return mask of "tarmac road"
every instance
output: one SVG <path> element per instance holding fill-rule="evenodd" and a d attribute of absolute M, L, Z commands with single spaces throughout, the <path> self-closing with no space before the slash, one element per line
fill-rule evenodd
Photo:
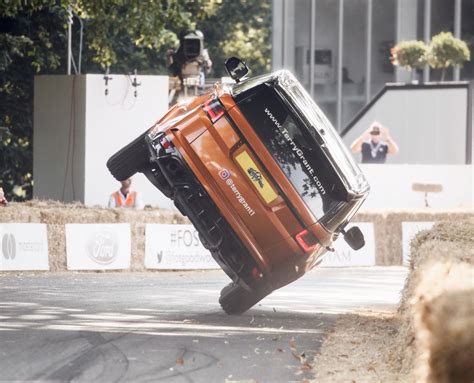
<path fill-rule="evenodd" d="M 317 366 L 312 366 L 311 361 L 334 322 L 335 314 L 365 308 L 393 307 L 397 303 L 406 273 L 405 268 L 316 269 L 298 281 L 272 294 L 242 316 L 229 316 L 222 312 L 218 303 L 219 292 L 229 281 L 222 271 L 193 272 L 61 274 L 18 275 L 0 274 L 0 381 L 157 382 L 221 382 L 244 381 L 275 382 L 303 381 L 313 377 Z"/>

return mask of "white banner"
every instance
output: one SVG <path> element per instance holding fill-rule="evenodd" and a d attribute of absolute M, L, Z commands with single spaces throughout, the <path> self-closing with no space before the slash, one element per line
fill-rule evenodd
<path fill-rule="evenodd" d="M 66 240 L 67 266 L 68 270 L 102 270 L 127 269 L 130 267 L 131 255 L 131 244 L 130 225 L 127 223 L 119 224 L 66 224 Z"/>
<path fill-rule="evenodd" d="M 342 235 L 339 238 L 334 244 L 335 252 L 327 252 L 324 257 L 320 267 L 337 267 L 360 266 L 373 266 L 376 264 L 375 255 L 375 244 L 373 223 L 355 223 L 350 225 L 346 228 L 348 229 L 352 226 L 358 226 L 364 235 L 365 241 L 365 246 L 359 250 L 355 251 L 346 243 Z"/>
<path fill-rule="evenodd" d="M 46 224 L 26 223 L 6 223 L 0 225 L 0 237 L 2 244 L 0 259 L 0 270 L 49 270 L 48 254 L 47 228 Z"/>
<path fill-rule="evenodd" d="M 204 248 L 199 240 L 198 233 L 192 225 L 162 224 L 146 224 L 145 254 L 145 267 L 151 269 L 218 269 L 219 267 L 212 257 L 209 251 Z"/>
<path fill-rule="evenodd" d="M 408 265 L 410 261 L 410 244 L 411 240 L 415 237 L 417 233 L 423 230 L 428 230 L 432 228 L 435 222 L 423 221 L 417 221 L 415 222 L 402 222 L 402 233 L 403 255 L 403 265 Z"/>

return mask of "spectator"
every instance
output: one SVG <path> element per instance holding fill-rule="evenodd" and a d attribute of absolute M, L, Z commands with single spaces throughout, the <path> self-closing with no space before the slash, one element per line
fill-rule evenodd
<path fill-rule="evenodd" d="M 349 72 L 347 68 L 345 67 L 343 67 L 342 70 L 342 77 L 343 83 L 354 83 L 354 82 L 349 76 Z"/>
<path fill-rule="evenodd" d="M 131 187 L 132 179 L 128 177 L 128 179 L 121 181 L 121 188 L 117 191 L 111 194 L 109 199 L 108 206 L 109 208 L 122 207 L 139 209 L 143 209 L 144 205 L 138 192 L 134 191 L 131 191 Z"/>
<path fill-rule="evenodd" d="M 8 202 L 5 197 L 4 193 L 3 188 L 0 187 L 0 206 L 6 206 Z"/>
<path fill-rule="evenodd" d="M 387 154 L 393 155 L 398 153 L 399 149 L 394 140 L 390 137 L 388 129 L 382 126 L 379 122 L 374 122 L 363 134 L 352 143 L 351 147 L 352 153 L 362 153 L 362 163 L 385 163 Z"/>

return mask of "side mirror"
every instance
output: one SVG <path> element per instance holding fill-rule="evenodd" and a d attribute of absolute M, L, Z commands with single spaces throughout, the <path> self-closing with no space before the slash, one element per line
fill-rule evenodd
<path fill-rule="evenodd" d="M 243 61 L 238 58 L 234 57 L 231 57 L 225 61 L 225 66 L 228 73 L 231 78 L 237 82 L 238 82 L 243 78 L 249 73 L 249 70 L 247 66 Z"/>
<path fill-rule="evenodd" d="M 350 247 L 354 250 L 358 250 L 362 248 L 365 244 L 365 241 L 364 236 L 359 227 L 355 226 L 346 231 L 342 231 L 343 235 L 344 235 L 344 239 Z"/>

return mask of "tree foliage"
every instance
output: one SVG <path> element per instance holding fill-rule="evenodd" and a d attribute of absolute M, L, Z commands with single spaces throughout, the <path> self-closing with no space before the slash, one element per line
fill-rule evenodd
<path fill-rule="evenodd" d="M 466 61 L 470 61 L 470 51 L 467 45 L 464 41 L 454 37 L 451 32 L 442 32 L 432 38 L 429 46 L 428 61 L 431 67 L 435 68 L 442 69 L 442 79 L 444 79 L 445 69 L 451 66 L 461 66 Z"/>
<path fill-rule="evenodd" d="M 32 144 L 33 88 L 34 74 L 66 74 L 67 24 L 71 9 L 73 17 L 73 55 L 78 67 L 80 19 L 83 25 L 82 73 L 92 73 L 103 72 L 108 66 L 113 73 L 128 73 L 136 69 L 141 73 L 154 74 L 166 74 L 165 55 L 166 50 L 177 46 L 179 31 L 199 28 L 204 32 L 206 45 L 214 63 L 216 77 L 224 75 L 223 62 L 227 56 L 234 55 L 245 58 L 256 75 L 269 69 L 270 46 L 269 41 L 270 15 L 270 1 L 247 0 L 27 0 L 0 1 L 0 127 L 8 128 L 7 133 L 0 129 L 0 184 L 9 196 L 19 200 L 32 197 Z"/>
<path fill-rule="evenodd" d="M 22 199 L 31 196 L 32 190 L 32 130 L 33 108 L 33 83 L 34 75 L 42 72 L 57 73 L 61 63 L 61 57 L 65 51 L 63 42 L 65 38 L 64 29 L 55 27 L 63 24 L 64 16 L 61 7 L 43 2 L 30 2 L 26 3 L 13 1 L 9 3 L 3 3 L 0 7 L 0 127 L 7 128 L 6 132 L 2 129 L 0 133 L 0 180 L 7 195 Z"/>
<path fill-rule="evenodd" d="M 213 61 L 220 65 L 215 65 L 214 77 L 218 77 L 226 75 L 224 68 L 221 63 L 231 56 L 236 56 L 245 60 L 252 71 L 252 75 L 262 74 L 270 70 L 271 47 L 270 40 L 271 16 L 271 1 L 245 0 L 238 1 L 232 0 L 222 0 L 214 8 L 198 25 L 204 33 L 210 55 Z"/>
<path fill-rule="evenodd" d="M 410 71 L 416 68 L 423 68 L 426 64 L 426 56 L 428 49 L 427 45 L 422 41 L 413 40 L 409 41 L 402 41 L 394 46 L 391 50 L 392 57 L 391 58 L 393 65 L 400 66 Z"/>

